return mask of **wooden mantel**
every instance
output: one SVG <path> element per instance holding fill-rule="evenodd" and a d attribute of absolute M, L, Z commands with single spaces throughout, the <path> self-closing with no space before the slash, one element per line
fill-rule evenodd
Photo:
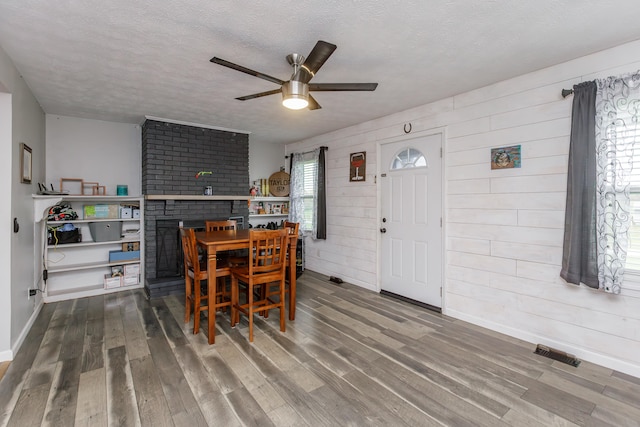
<path fill-rule="evenodd" d="M 148 200 L 201 200 L 220 201 L 249 200 L 251 196 L 245 195 L 144 195 L 145 199 Z"/>

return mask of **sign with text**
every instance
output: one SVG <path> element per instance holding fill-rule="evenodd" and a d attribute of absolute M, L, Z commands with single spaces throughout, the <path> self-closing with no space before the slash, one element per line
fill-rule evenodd
<path fill-rule="evenodd" d="M 280 171 L 273 174 L 269 177 L 268 181 L 269 187 L 269 191 L 273 196 L 278 197 L 284 197 L 289 196 L 290 190 L 290 175 L 284 171 Z"/>

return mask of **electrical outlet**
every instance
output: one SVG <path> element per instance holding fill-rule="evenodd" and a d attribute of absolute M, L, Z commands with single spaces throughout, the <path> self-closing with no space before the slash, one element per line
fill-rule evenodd
<path fill-rule="evenodd" d="M 28 289 L 28 299 L 30 299 L 30 297 L 35 296 L 37 292 L 37 290 L 35 289 Z"/>

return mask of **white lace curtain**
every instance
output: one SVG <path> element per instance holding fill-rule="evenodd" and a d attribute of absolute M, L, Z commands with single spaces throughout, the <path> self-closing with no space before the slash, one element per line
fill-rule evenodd
<path fill-rule="evenodd" d="M 633 187 L 640 183 L 640 85 L 640 72 L 620 77 L 613 77 L 597 80 L 595 131 L 596 153 L 596 246 L 599 288 L 610 293 L 620 293 L 625 269 L 629 239 L 629 231 L 632 219 L 630 193 Z M 639 166 L 634 169 L 634 157 Z"/>

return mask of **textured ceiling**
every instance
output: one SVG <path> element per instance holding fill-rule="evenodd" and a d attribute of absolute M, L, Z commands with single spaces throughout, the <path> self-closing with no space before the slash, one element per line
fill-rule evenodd
<path fill-rule="evenodd" d="M 547 0 L 525 1 L 501 0 L 394 0 L 374 1 L 352 0 L 285 1 L 199 0 L 0 0 L 0 45 L 11 58 L 46 113 L 119 122 L 141 123 L 145 115 L 248 131 L 252 142 L 288 143 L 421 105 L 640 38 L 640 3 L 636 0 Z M 288 53 L 308 54 L 318 39 L 336 44 L 338 48 L 313 79 L 313 83 L 354 82 L 379 82 L 376 92 L 313 92 L 322 109 L 293 111 L 282 108 L 279 94 L 241 102 L 233 98 L 278 88 L 275 84 L 208 62 L 213 55 L 287 81 L 293 71 L 284 58 Z"/>

